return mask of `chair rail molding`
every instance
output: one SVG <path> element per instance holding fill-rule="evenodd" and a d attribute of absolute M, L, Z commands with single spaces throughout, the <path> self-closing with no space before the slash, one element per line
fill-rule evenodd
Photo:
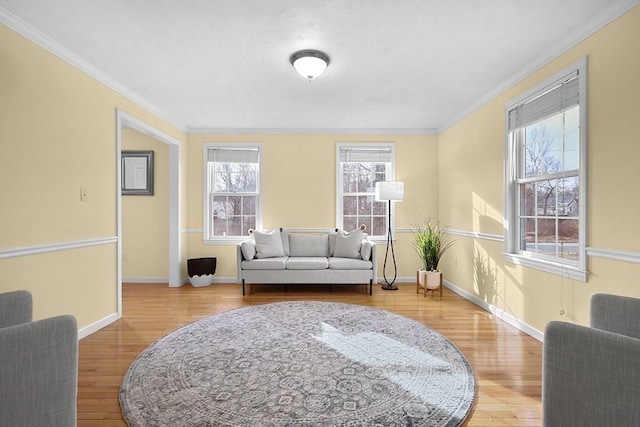
<path fill-rule="evenodd" d="M 5 249 L 0 250 L 0 259 L 34 255 L 80 248 L 84 248 L 109 244 L 114 244 L 118 242 L 117 236 L 110 236 L 108 237 L 104 237 L 81 240 L 55 243 L 30 246 Z"/>
<path fill-rule="evenodd" d="M 611 260 L 640 264 L 640 252 L 634 252 L 622 251 L 611 249 L 603 248 L 587 247 L 587 255 L 590 256 Z"/>

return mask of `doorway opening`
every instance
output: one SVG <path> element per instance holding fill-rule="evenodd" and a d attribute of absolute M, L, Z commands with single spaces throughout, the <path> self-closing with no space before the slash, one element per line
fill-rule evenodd
<path fill-rule="evenodd" d="M 116 161 L 117 167 L 117 222 L 117 306 L 118 318 L 122 317 L 122 263 L 123 259 L 122 240 L 122 196 L 121 192 L 122 174 L 121 160 L 122 142 L 122 130 L 128 128 L 138 131 L 168 145 L 169 149 L 168 170 L 169 213 L 168 218 L 168 246 L 169 250 L 168 259 L 169 266 L 168 273 L 168 283 L 170 287 L 177 287 L 182 285 L 180 256 L 181 241 L 180 234 L 180 144 L 179 140 L 121 110 L 116 109 L 116 151 L 117 157 Z"/>

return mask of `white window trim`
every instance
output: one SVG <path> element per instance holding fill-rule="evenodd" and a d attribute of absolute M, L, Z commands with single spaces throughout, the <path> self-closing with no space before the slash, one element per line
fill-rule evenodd
<path fill-rule="evenodd" d="M 505 245 L 504 258 L 509 262 L 579 281 L 586 282 L 588 277 L 587 264 L 587 209 L 588 205 L 587 196 L 587 169 L 588 165 L 587 156 L 588 105 L 587 100 L 587 56 L 561 70 L 519 96 L 512 99 L 505 105 L 504 166 L 505 191 L 504 220 L 504 239 Z M 580 235 L 579 244 L 580 260 L 576 266 L 575 262 L 565 263 L 531 256 L 518 250 L 517 238 L 517 212 L 516 205 L 518 201 L 516 180 L 517 174 L 515 158 L 518 150 L 509 141 L 509 111 L 549 85 L 576 70 L 579 74 L 580 136 L 580 165 L 579 176 L 580 184 L 579 195 L 580 199 L 579 214 L 579 231 Z"/>
<path fill-rule="evenodd" d="M 209 186 L 207 170 L 208 156 L 208 150 L 212 148 L 257 148 L 259 151 L 258 176 L 258 204 L 256 214 L 256 229 L 263 229 L 263 187 L 262 181 L 263 170 L 263 144 L 258 142 L 242 142 L 240 143 L 207 143 L 203 144 L 203 159 L 202 166 L 203 176 L 202 180 L 203 196 L 202 200 L 203 204 L 203 244 L 236 244 L 248 239 L 250 236 L 237 236 L 209 237 L 208 205 L 209 193 Z"/>
<path fill-rule="evenodd" d="M 343 225 L 342 220 L 343 205 L 342 190 L 342 174 L 340 158 L 341 149 L 346 148 L 391 148 L 391 165 L 387 180 L 392 181 L 396 181 L 395 169 L 396 157 L 395 153 L 396 147 L 394 142 L 338 142 L 336 145 L 336 221 L 335 219 L 336 228 L 342 229 Z M 396 229 L 395 225 L 396 211 L 396 203 L 391 203 L 391 227 L 393 240 L 396 241 Z M 387 243 L 387 238 L 386 234 L 383 236 L 368 236 L 369 239 L 377 243 Z"/>

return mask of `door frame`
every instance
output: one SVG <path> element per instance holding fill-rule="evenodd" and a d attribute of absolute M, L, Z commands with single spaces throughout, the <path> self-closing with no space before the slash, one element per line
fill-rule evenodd
<path fill-rule="evenodd" d="M 182 285 L 180 254 L 181 245 L 180 222 L 180 202 L 181 198 L 180 189 L 180 166 L 181 162 L 180 149 L 180 140 L 168 134 L 120 109 L 116 109 L 116 132 L 117 204 L 117 291 L 117 308 L 118 318 L 122 318 L 122 201 L 121 186 L 122 178 L 121 161 L 122 139 L 122 129 L 129 128 L 147 135 L 169 146 L 169 222 L 168 226 L 169 242 L 169 252 L 168 256 L 169 270 L 168 283 L 170 287 L 178 287 Z"/>

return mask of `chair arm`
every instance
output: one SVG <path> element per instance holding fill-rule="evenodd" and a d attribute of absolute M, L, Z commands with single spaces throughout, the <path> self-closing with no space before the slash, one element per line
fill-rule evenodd
<path fill-rule="evenodd" d="M 0 426 L 75 426 L 77 421 L 76 413 L 78 358 L 78 340 L 76 319 L 69 315 L 63 315 L 0 329 Z"/>
<path fill-rule="evenodd" d="M 640 339 L 640 299 L 628 297 L 606 294 L 595 294 L 591 297 L 590 306 L 590 323 L 591 327 L 616 333 Z"/>
<path fill-rule="evenodd" d="M 4 293 L 0 293 L 0 328 L 7 327 L 30 322 L 32 321 L 32 296 L 30 292 L 25 290 L 19 290 Z"/>
<path fill-rule="evenodd" d="M 613 333 L 566 322 L 551 321 L 545 329 L 543 353 L 543 425 L 548 427 L 563 426 L 636 426 L 640 425 L 640 344 L 640 340 Z"/>

